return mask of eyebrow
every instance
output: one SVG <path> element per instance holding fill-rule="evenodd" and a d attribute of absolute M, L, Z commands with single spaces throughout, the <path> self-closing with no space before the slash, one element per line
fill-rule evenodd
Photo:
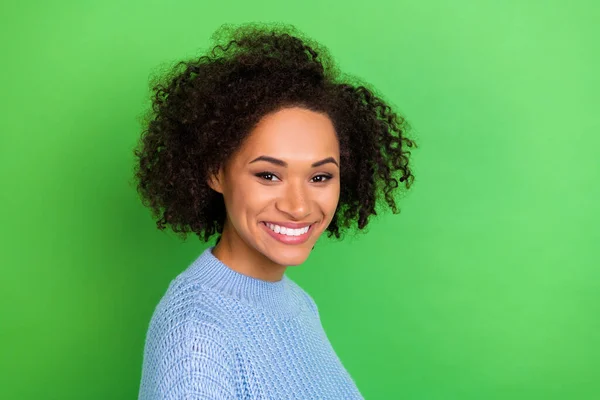
<path fill-rule="evenodd" d="M 249 164 L 259 161 L 264 161 L 272 163 L 283 167 L 287 167 L 288 163 L 282 160 L 268 156 L 263 155 L 258 157 L 250 162 Z M 312 163 L 311 167 L 315 168 L 328 163 L 332 163 L 339 167 L 339 165 L 333 157 L 329 157 L 322 160 Z"/>

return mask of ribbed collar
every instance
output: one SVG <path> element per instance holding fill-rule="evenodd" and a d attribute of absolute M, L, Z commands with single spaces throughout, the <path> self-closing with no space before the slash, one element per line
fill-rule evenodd
<path fill-rule="evenodd" d="M 282 317 L 295 317 L 300 311 L 302 299 L 294 288 L 294 283 L 284 274 L 282 280 L 275 282 L 267 281 L 251 277 L 240 273 L 232 269 L 217 258 L 212 252 L 214 245 L 203 251 L 190 267 L 190 277 L 195 281 L 203 286 L 256 307 L 267 314 Z"/>

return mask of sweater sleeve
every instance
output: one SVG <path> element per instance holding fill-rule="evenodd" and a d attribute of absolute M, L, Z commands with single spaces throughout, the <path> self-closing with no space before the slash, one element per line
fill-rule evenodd
<path fill-rule="evenodd" d="M 233 374 L 234 360 L 228 345 L 225 334 L 214 325 L 203 321 L 193 320 L 178 323 L 170 324 L 168 329 L 150 329 L 145 349 L 139 400 L 219 399 L 229 400 L 236 398 Z"/>

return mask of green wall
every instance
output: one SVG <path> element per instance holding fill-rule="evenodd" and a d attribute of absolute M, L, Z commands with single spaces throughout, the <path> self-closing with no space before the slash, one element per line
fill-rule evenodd
<path fill-rule="evenodd" d="M 316 299 L 329 338 L 366 399 L 600 399 L 600 185 L 599 136 L 600 7 L 597 2 L 517 1 L 316 1 L 281 2 L 107 1 L 14 2 L 0 6 L 2 49 L 0 135 L 1 209 L 0 350 L 0 399 L 134 399 L 139 386 L 144 338 L 151 313 L 169 284 L 206 246 L 193 237 L 182 243 L 174 234 L 159 232 L 131 186 L 132 150 L 141 130 L 137 118 L 147 105 L 149 76 L 161 65 L 199 54 L 209 43 L 209 36 L 222 22 L 275 21 L 290 23 L 328 47 L 342 69 L 372 83 L 410 121 L 420 148 L 413 153 L 415 185 L 401 201 L 400 215 L 382 214 L 370 224 L 368 233 L 339 243 L 323 237 L 306 263 L 287 272 Z"/>

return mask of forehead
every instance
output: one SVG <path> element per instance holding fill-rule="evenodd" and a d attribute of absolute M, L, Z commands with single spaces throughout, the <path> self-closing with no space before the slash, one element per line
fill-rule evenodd
<path fill-rule="evenodd" d="M 311 161 L 315 158 L 333 156 L 339 159 L 339 153 L 338 142 L 334 127 L 329 117 L 325 114 L 295 107 L 283 109 L 263 117 L 250 134 L 242 147 L 240 155 L 244 158 L 262 155 L 268 155 L 293 161 L 294 159 Z"/>

